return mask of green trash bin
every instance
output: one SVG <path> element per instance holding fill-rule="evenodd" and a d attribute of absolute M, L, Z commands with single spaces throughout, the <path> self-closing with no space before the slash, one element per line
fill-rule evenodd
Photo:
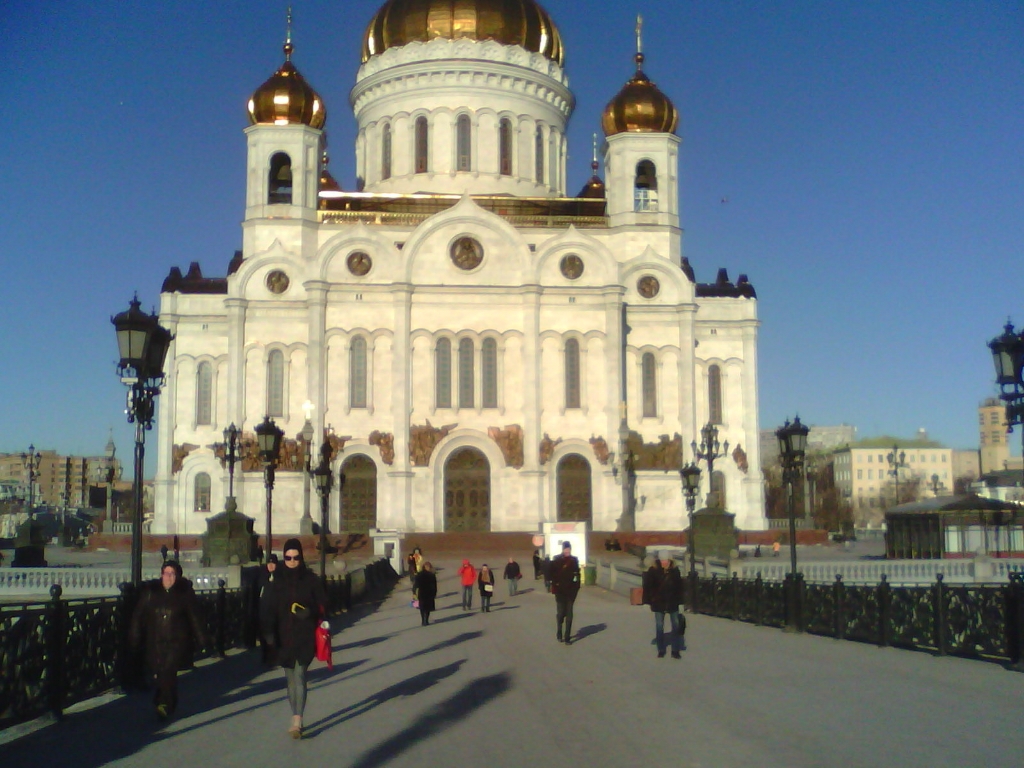
<path fill-rule="evenodd" d="M 584 585 L 592 585 L 596 584 L 597 576 L 597 567 L 594 565 L 588 565 L 583 568 Z"/>

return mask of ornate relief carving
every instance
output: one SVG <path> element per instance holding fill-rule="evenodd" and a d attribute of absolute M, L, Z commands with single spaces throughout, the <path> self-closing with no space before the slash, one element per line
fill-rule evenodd
<path fill-rule="evenodd" d="M 410 430 L 410 458 L 413 466 L 428 466 L 432 454 L 436 446 L 457 424 L 452 424 L 434 428 L 427 419 L 426 425 L 411 425 Z"/>
<path fill-rule="evenodd" d="M 595 456 L 600 464 L 605 465 L 609 464 L 610 453 L 608 445 L 603 437 L 598 436 L 590 438 L 590 443 L 592 446 Z"/>
<path fill-rule="evenodd" d="M 184 461 L 190 453 L 200 446 L 186 443 L 181 445 L 176 444 L 172 446 L 172 473 L 176 474 L 181 471 Z"/>
<path fill-rule="evenodd" d="M 554 451 L 558 444 L 562 442 L 561 438 L 553 440 L 545 432 L 543 438 L 540 442 L 539 447 L 539 460 L 541 465 L 547 464 L 551 459 Z"/>
<path fill-rule="evenodd" d="M 239 441 L 236 450 L 236 471 L 263 471 L 263 463 L 259 454 L 257 441 L 255 435 L 243 433 L 239 437 Z M 303 453 L 299 441 L 292 439 L 282 439 L 276 472 L 302 471 L 303 466 Z M 209 446 L 223 468 L 227 468 L 227 443 L 216 443 Z"/>
<path fill-rule="evenodd" d="M 342 452 L 347 441 L 352 440 L 351 436 L 340 436 L 333 433 L 329 433 L 325 430 L 324 440 L 331 446 L 331 457 L 337 457 Z M 314 457 L 313 465 L 315 466 L 318 460 Z"/>
<path fill-rule="evenodd" d="M 738 443 L 732 453 L 732 457 L 738 467 L 744 474 L 748 473 L 749 466 L 746 452 L 742 448 Z"/>
<path fill-rule="evenodd" d="M 388 465 L 392 465 L 394 460 L 394 435 L 390 433 L 385 433 L 375 430 L 369 434 L 368 440 L 370 445 L 374 445 L 379 447 L 381 458 L 384 463 Z"/>
<path fill-rule="evenodd" d="M 635 470 L 644 470 L 678 471 L 682 465 L 682 438 L 677 432 L 671 440 L 668 435 L 661 435 L 658 443 L 643 443 L 640 434 L 631 431 L 627 440 L 627 447 L 635 456 Z"/>
<path fill-rule="evenodd" d="M 524 462 L 523 439 L 523 430 L 520 425 L 508 425 L 503 429 L 496 427 L 488 427 L 488 436 L 496 442 L 505 458 L 506 465 L 518 469 L 522 468 Z"/>

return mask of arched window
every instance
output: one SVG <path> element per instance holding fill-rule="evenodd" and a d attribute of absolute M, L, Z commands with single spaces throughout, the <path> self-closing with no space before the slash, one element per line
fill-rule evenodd
<path fill-rule="evenodd" d="M 451 341 L 446 338 L 442 338 L 437 341 L 435 349 L 435 398 L 436 408 L 451 408 Z"/>
<path fill-rule="evenodd" d="M 642 407 L 643 417 L 657 417 L 657 398 L 656 365 L 655 356 L 651 353 L 645 353 L 642 358 L 642 395 L 643 403 Z"/>
<path fill-rule="evenodd" d="M 482 348 L 482 408 L 497 408 L 497 344 L 495 339 L 488 338 L 483 341 Z"/>
<path fill-rule="evenodd" d="M 656 169 L 653 163 L 647 159 L 639 162 L 636 169 L 635 190 L 635 212 L 652 212 L 658 210 L 658 198 Z"/>
<path fill-rule="evenodd" d="M 272 417 L 284 417 L 284 358 L 282 350 L 274 350 L 269 354 L 267 364 L 267 405 L 266 414 Z"/>
<path fill-rule="evenodd" d="M 352 339 L 350 347 L 350 408 L 367 408 L 367 341 L 361 336 L 357 336 Z"/>
<path fill-rule="evenodd" d="M 545 165 L 544 158 L 544 140 L 542 128 L 539 125 L 536 130 L 535 139 L 535 178 L 538 183 L 544 184 L 544 169 Z"/>
<path fill-rule="evenodd" d="M 196 399 L 195 412 L 197 425 L 212 425 L 212 366 L 207 362 L 203 362 L 198 365 L 196 376 Z"/>
<path fill-rule="evenodd" d="M 472 169 L 471 154 L 471 121 L 468 115 L 463 114 L 458 117 L 456 126 L 457 134 L 456 147 L 457 145 L 457 158 L 456 171 L 469 171 Z"/>
<path fill-rule="evenodd" d="M 193 507 L 195 512 L 207 512 L 211 511 L 211 479 L 209 474 L 205 473 L 199 473 L 195 475 L 194 484 L 194 503 Z"/>
<path fill-rule="evenodd" d="M 711 477 L 710 491 L 707 506 L 716 509 L 726 509 L 726 486 L 724 473 L 716 470 Z"/>
<path fill-rule="evenodd" d="M 513 142 L 512 137 L 512 123 L 508 118 L 502 118 L 499 123 L 499 171 L 501 175 L 512 176 L 512 146 Z"/>
<path fill-rule="evenodd" d="M 391 177 L 392 169 L 392 135 L 390 125 L 385 124 L 382 130 L 381 143 L 382 158 L 381 163 L 381 176 L 382 180 L 386 180 Z"/>
<path fill-rule="evenodd" d="M 290 158 L 286 153 L 278 152 L 271 157 L 268 184 L 268 204 L 292 204 L 292 171 Z"/>
<path fill-rule="evenodd" d="M 580 408 L 580 355 L 579 344 L 576 339 L 568 339 L 565 344 L 564 356 L 565 382 L 565 408 Z"/>
<path fill-rule="evenodd" d="M 459 408 L 474 408 L 474 347 L 471 339 L 465 338 L 459 342 Z"/>
<path fill-rule="evenodd" d="M 415 173 L 424 173 L 428 171 L 428 122 L 426 116 L 422 116 L 416 119 L 415 126 Z"/>
<path fill-rule="evenodd" d="M 718 365 L 711 365 L 708 369 L 708 399 L 709 421 L 714 424 L 721 424 L 723 420 L 722 415 L 721 371 Z"/>

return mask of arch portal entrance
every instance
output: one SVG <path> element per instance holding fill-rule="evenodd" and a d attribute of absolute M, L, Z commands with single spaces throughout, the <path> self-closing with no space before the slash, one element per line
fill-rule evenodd
<path fill-rule="evenodd" d="M 444 478 L 444 531 L 490 532 L 490 465 L 484 454 L 475 448 L 462 448 L 453 452 L 445 463 Z"/>
<path fill-rule="evenodd" d="M 347 458 L 340 469 L 345 476 L 345 482 L 341 495 L 341 531 L 349 533 L 367 533 L 377 525 L 377 471 L 375 463 L 365 455 L 357 454 Z"/>
<path fill-rule="evenodd" d="M 562 522 L 579 522 L 592 520 L 592 502 L 591 469 L 589 461 L 579 454 L 568 454 L 558 462 L 556 473 L 557 495 L 557 521 Z"/>

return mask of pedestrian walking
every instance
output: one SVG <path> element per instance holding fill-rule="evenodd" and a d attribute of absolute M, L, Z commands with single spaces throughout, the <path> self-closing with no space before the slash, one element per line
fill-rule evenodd
<path fill-rule="evenodd" d="M 508 588 L 508 593 L 510 597 L 516 595 L 518 590 L 518 581 L 522 576 L 520 567 L 514 559 L 510 557 L 504 569 L 504 575 Z"/>
<path fill-rule="evenodd" d="M 534 577 L 535 581 L 542 578 L 542 560 L 539 549 L 535 549 L 532 558 L 534 573 Z"/>
<path fill-rule="evenodd" d="M 300 540 L 293 538 L 286 541 L 283 549 L 284 567 L 274 573 L 274 579 L 262 597 L 267 604 L 262 614 L 265 618 L 262 628 L 264 640 L 269 645 L 276 647 L 278 663 L 284 669 L 289 702 L 292 714 L 289 732 L 294 739 L 302 738 L 302 719 L 306 702 L 307 690 L 306 673 L 316 651 L 316 628 L 326 616 L 326 601 L 320 578 L 306 567 Z"/>
<path fill-rule="evenodd" d="M 463 559 L 462 564 L 458 572 L 460 577 L 460 582 L 462 586 L 462 608 L 467 611 L 472 609 L 472 602 L 473 588 L 476 581 L 476 571 L 468 559 Z"/>
<path fill-rule="evenodd" d="M 556 600 L 556 638 L 567 645 L 571 644 L 574 602 L 580 589 L 580 568 L 578 559 L 572 555 L 570 542 L 563 542 L 562 553 L 551 561 L 548 577 Z"/>
<path fill-rule="evenodd" d="M 550 556 L 546 555 L 545 556 L 541 563 L 542 575 L 544 582 L 545 591 L 550 592 L 552 584 L 551 579 L 551 564 L 552 562 Z"/>
<path fill-rule="evenodd" d="M 778 557 L 781 547 L 779 540 L 775 540 L 772 545 L 773 557 Z"/>
<path fill-rule="evenodd" d="M 154 702 L 159 719 L 164 720 L 173 714 L 178 703 L 177 686 L 177 671 L 192 668 L 195 646 L 204 647 L 208 645 L 203 626 L 198 617 L 195 593 L 190 580 L 183 578 L 180 564 L 170 560 L 162 566 L 160 578 L 146 583 L 142 587 L 138 603 L 131 620 L 129 642 L 133 650 L 138 651 L 145 647 L 145 662 L 150 674 L 155 678 L 156 687 Z"/>
<path fill-rule="evenodd" d="M 428 626 L 430 613 L 434 611 L 437 592 L 437 580 L 432 565 L 429 561 L 423 561 L 421 571 L 417 574 L 415 587 L 418 598 L 422 626 Z"/>
<path fill-rule="evenodd" d="M 489 568 L 487 564 L 482 564 L 478 577 L 478 586 L 481 597 L 481 612 L 489 612 L 491 600 L 494 590 L 494 575 Z"/>
<path fill-rule="evenodd" d="M 658 658 L 664 658 L 666 651 L 666 640 L 664 630 L 664 620 L 667 614 L 670 620 L 672 653 L 672 658 L 681 659 L 680 650 L 685 648 L 684 636 L 686 627 L 685 618 L 680 612 L 679 607 L 683 600 L 683 578 L 666 550 L 658 554 L 658 559 L 643 576 L 643 603 L 649 605 L 654 615 L 655 621 L 657 652 Z"/>

